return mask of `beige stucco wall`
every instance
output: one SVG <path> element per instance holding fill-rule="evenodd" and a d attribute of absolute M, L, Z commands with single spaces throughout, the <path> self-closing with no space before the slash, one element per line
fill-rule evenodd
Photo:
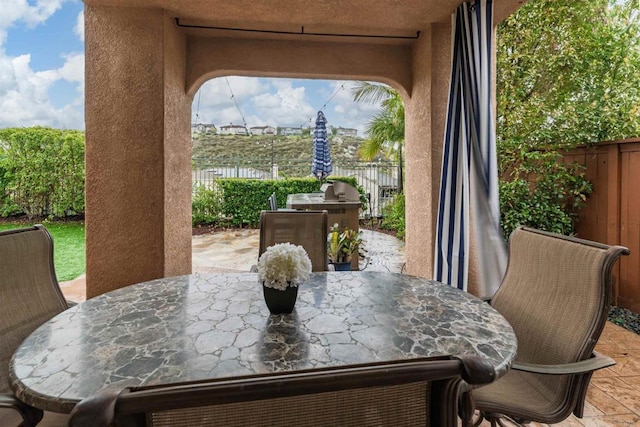
<path fill-rule="evenodd" d="M 408 273 L 428 277 L 432 276 L 437 204 L 450 68 L 451 27 L 449 22 L 432 24 L 420 29 L 419 40 L 403 43 L 369 42 L 365 40 L 282 38 L 214 37 L 207 32 L 189 32 L 176 26 L 171 13 L 158 8 L 135 8 L 131 4 L 106 7 L 97 1 L 85 1 L 86 66 L 86 170 L 87 296 L 91 297 L 130 284 L 155 278 L 189 273 L 191 269 L 191 237 L 190 110 L 193 95 L 204 82 L 211 78 L 228 75 L 366 80 L 384 82 L 398 90 L 405 100 L 406 120 L 406 213 L 407 227 L 406 248 Z"/>
<path fill-rule="evenodd" d="M 372 80 L 388 83 L 400 91 L 407 102 L 407 247 L 409 272 L 429 277 L 431 273 L 435 200 L 440 160 L 441 133 L 446 105 L 446 85 L 448 80 L 449 26 L 435 26 L 425 31 L 416 46 L 388 44 L 216 38 L 184 35 L 161 10 L 87 6 L 85 13 L 87 61 L 86 69 L 87 183 L 87 296 L 91 297 L 135 282 L 191 272 L 190 223 L 190 99 L 203 82 L 217 75 L 280 76 L 335 79 Z"/>
<path fill-rule="evenodd" d="M 191 190 L 192 186 L 191 163 L 191 114 L 192 96 L 188 95 L 185 90 L 186 72 L 186 37 L 179 32 L 170 17 L 164 17 L 165 44 L 164 95 L 165 99 L 164 134 L 164 228 L 165 238 L 164 253 L 165 259 L 164 276 L 170 276 L 190 273 L 192 262 L 191 233 Z"/>
<path fill-rule="evenodd" d="M 432 278 L 434 239 L 440 177 L 440 173 L 450 71 L 451 26 L 446 24 L 435 24 L 423 32 L 424 36 L 416 45 L 413 52 L 412 74 L 413 82 L 411 97 L 405 102 L 406 124 L 406 183 L 405 187 L 406 219 L 406 245 L 407 273 Z"/>
<path fill-rule="evenodd" d="M 407 93 L 411 84 L 412 48 L 401 45 L 337 43 L 319 43 L 315 41 L 229 39 L 187 36 L 159 9 L 114 8 L 87 5 L 85 10 L 87 63 L 86 68 L 87 204 L 86 213 L 87 235 L 87 296 L 91 297 L 129 284 L 160 277 L 189 273 L 191 269 L 190 112 L 191 98 L 201 84 L 213 76 L 230 75 L 280 76 L 375 80 L 391 84 L 403 93 Z"/>
<path fill-rule="evenodd" d="M 212 78 L 225 75 L 246 75 L 250 76 L 369 80 L 384 82 L 406 92 L 411 84 L 411 50 L 410 46 L 336 42 L 325 42 L 293 40 L 271 40 L 200 37 L 189 37 L 189 47 L 187 79 L 187 89 L 193 96 L 202 83 Z"/>
<path fill-rule="evenodd" d="M 190 105 L 184 90 L 184 41 L 159 9 L 122 9 L 85 5 L 86 91 L 86 190 L 87 298 L 133 283 L 169 275 L 189 273 L 191 269 L 190 220 L 191 215 L 189 169 L 190 146 L 188 142 Z"/>

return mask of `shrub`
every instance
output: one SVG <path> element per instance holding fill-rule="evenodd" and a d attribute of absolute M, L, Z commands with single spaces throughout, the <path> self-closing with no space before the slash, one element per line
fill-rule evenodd
<path fill-rule="evenodd" d="M 513 229 L 520 225 L 524 225 L 543 230 L 568 235 L 573 232 L 578 209 L 584 205 L 587 196 L 592 190 L 591 184 L 584 177 L 583 167 L 577 164 L 565 164 L 560 161 L 560 154 L 553 152 L 545 152 L 533 151 L 523 156 L 520 163 L 513 165 L 502 174 L 504 179 L 499 183 L 501 218 L 501 225 L 503 234 L 506 240 Z"/>
<path fill-rule="evenodd" d="M 202 185 L 194 186 L 192 201 L 192 225 L 209 224 L 214 224 L 223 225 L 224 221 L 222 214 L 222 199 L 220 195 L 219 188 L 215 180 L 209 187 Z"/>
<path fill-rule="evenodd" d="M 391 230 L 396 230 L 398 238 L 404 239 L 405 233 L 405 199 L 404 192 L 395 196 L 391 202 L 390 202 L 384 207 L 383 212 L 384 217 L 380 228 Z"/>
<path fill-rule="evenodd" d="M 1 166 L 3 162 L 2 161 L 2 155 L 0 154 L 0 217 L 7 217 L 20 214 L 22 209 L 14 203 L 10 196 L 9 185 L 9 176 L 5 168 Z M 1 146 L 0 148 L 0 152 L 1 154 Z"/>
<path fill-rule="evenodd" d="M 192 203 L 192 221 L 194 225 L 201 224 L 244 226 L 258 227 L 261 210 L 269 209 L 268 198 L 275 192 L 278 206 L 282 207 L 286 206 L 286 199 L 289 194 L 302 193 L 310 193 L 319 190 L 320 186 L 316 178 L 298 178 L 279 180 L 263 180 L 232 178 L 224 178 L 215 180 L 211 187 L 199 186 L 195 188 Z M 352 177 L 330 177 L 330 179 L 343 181 L 355 186 L 359 191 L 361 201 L 366 200 L 362 187 L 358 186 L 356 179 Z"/>
<path fill-rule="evenodd" d="M 85 175 L 84 158 L 85 149 L 83 132 L 78 131 L 53 129 L 41 127 L 31 128 L 9 128 L 0 130 L 0 169 L 2 176 L 0 183 L 0 194 L 5 200 L 10 199 L 10 203 L 4 204 L 0 214 L 5 216 L 22 212 L 29 217 L 59 217 L 72 216 L 84 213 L 84 179 Z"/>
<path fill-rule="evenodd" d="M 260 212 L 269 208 L 268 199 L 275 191 L 278 206 L 285 206 L 287 194 L 296 193 L 307 193 L 319 190 L 318 183 L 314 178 L 301 178 L 300 179 L 268 180 L 236 179 L 222 179 L 218 180 L 223 195 L 222 214 L 230 219 L 232 224 L 236 226 L 242 226 L 246 225 L 256 227 L 259 223 Z"/>

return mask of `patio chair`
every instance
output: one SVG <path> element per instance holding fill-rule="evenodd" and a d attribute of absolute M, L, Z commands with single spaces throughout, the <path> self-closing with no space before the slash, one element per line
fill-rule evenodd
<path fill-rule="evenodd" d="M 518 340 L 518 352 L 515 363 L 507 374 L 494 383 L 472 392 L 473 403 L 481 416 L 491 421 L 491 426 L 504 425 L 501 418 L 507 417 L 519 424 L 529 421 L 553 424 L 565 419 L 573 412 L 577 417 L 582 418 L 587 388 L 593 371 L 615 364 L 614 360 L 593 352 L 606 321 L 612 294 L 612 267 L 621 255 L 628 255 L 628 249 L 620 246 L 611 246 L 566 236 L 520 227 L 511 234 L 509 242 L 509 263 L 502 284 L 490 303 L 512 324 Z"/>
<path fill-rule="evenodd" d="M 457 396 L 462 380 L 474 384 L 483 384 L 496 378 L 493 369 L 479 358 L 470 356 L 460 358 L 446 357 L 328 368 L 290 372 L 283 372 L 165 386 L 134 387 L 121 390 L 108 388 L 80 402 L 71 412 L 70 427 L 86 426 L 103 427 L 114 425 L 139 426 L 194 426 L 198 425 L 236 427 L 246 426 L 295 427 L 329 426 L 339 427 L 393 426 L 404 427 L 425 426 L 444 427 L 457 425 Z"/>
<path fill-rule="evenodd" d="M 287 242 L 302 246 L 308 254 L 312 264 L 312 271 L 328 271 L 327 247 L 328 225 L 328 214 L 327 210 L 319 211 L 288 211 L 262 211 L 260 218 L 260 231 L 259 256 L 264 252 L 266 248 L 275 244 Z"/>
<path fill-rule="evenodd" d="M 55 274 L 53 260 L 53 241 L 48 231 L 41 224 L 31 227 L 4 231 L 0 233 L 0 416 L 4 425 L 11 425 L 9 419 L 16 418 L 16 413 L 20 414 L 25 427 L 36 425 L 43 418 L 43 412 L 20 401 L 12 394 L 9 381 L 9 371 L 10 359 L 21 342 L 41 324 L 69 307 L 61 291 Z"/>
<path fill-rule="evenodd" d="M 271 211 L 295 211 L 298 209 L 284 208 L 279 208 L 278 209 L 276 196 L 275 192 L 269 197 L 268 201 L 269 203 L 269 207 Z"/>
<path fill-rule="evenodd" d="M 277 210 L 277 203 L 275 191 L 269 198 L 269 206 L 271 211 L 273 211 Z"/>

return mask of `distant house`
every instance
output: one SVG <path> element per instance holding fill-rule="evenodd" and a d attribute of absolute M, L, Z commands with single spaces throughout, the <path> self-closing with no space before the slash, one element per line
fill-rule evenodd
<path fill-rule="evenodd" d="M 336 135 L 340 136 L 344 136 L 357 137 L 357 129 L 352 128 L 348 128 L 338 127 L 336 128 L 335 129 Z"/>
<path fill-rule="evenodd" d="M 214 124 L 210 124 L 199 123 L 195 124 L 191 124 L 191 130 L 192 134 L 212 133 L 216 134 L 217 130 Z"/>
<path fill-rule="evenodd" d="M 302 135 L 302 127 L 279 127 L 278 130 L 278 134 L 281 135 L 288 135 L 286 136 L 293 135 Z"/>
<path fill-rule="evenodd" d="M 232 124 L 228 125 L 220 126 L 220 134 L 223 135 L 247 135 L 249 134 L 246 127 L 241 125 L 235 125 Z"/>
<path fill-rule="evenodd" d="M 276 128 L 268 125 L 266 126 L 259 126 L 251 127 L 249 132 L 253 135 L 275 135 L 276 133 Z"/>

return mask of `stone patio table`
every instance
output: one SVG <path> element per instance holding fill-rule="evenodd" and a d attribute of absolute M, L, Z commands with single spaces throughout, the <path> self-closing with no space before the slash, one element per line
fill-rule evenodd
<path fill-rule="evenodd" d="M 70 412 L 76 403 L 108 385 L 127 386 L 163 384 L 270 372 L 387 361 L 444 355 L 477 354 L 489 361 L 499 377 L 507 371 L 516 354 L 516 339 L 512 328 L 502 316 L 486 303 L 466 293 L 430 280 L 401 274 L 366 272 L 313 273 L 309 281 L 301 286 L 294 312 L 290 315 L 270 315 L 262 296 L 262 288 L 255 273 L 194 274 L 145 282 L 107 293 L 74 306 L 41 326 L 25 340 L 14 355 L 10 369 L 12 387 L 19 398 L 35 407 L 56 412 Z"/>

